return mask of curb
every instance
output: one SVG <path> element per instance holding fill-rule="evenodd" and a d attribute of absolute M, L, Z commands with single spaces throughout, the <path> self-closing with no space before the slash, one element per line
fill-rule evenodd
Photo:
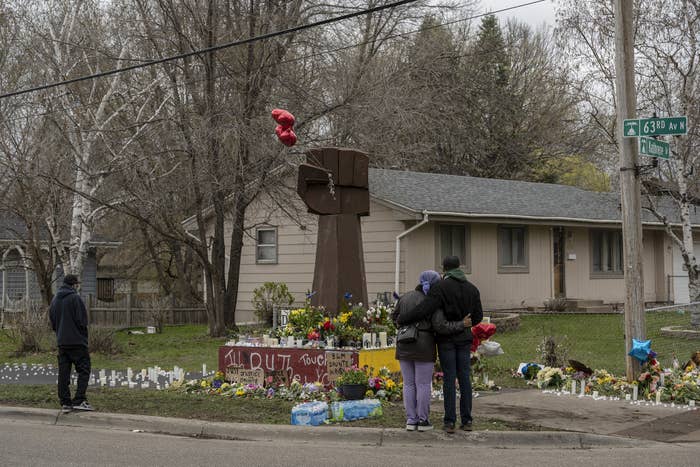
<path fill-rule="evenodd" d="M 455 445 L 464 444 L 474 447 L 482 447 L 547 449 L 589 449 L 599 447 L 648 447 L 656 442 L 619 437 L 576 432 L 550 431 L 489 431 L 459 432 L 449 435 L 439 430 L 420 433 L 391 428 L 379 428 L 333 427 L 323 426 L 317 427 L 216 422 L 164 417 L 93 412 L 74 412 L 63 415 L 59 410 L 0 406 L 0 421 L 23 421 L 42 424 L 132 431 L 179 436 L 237 441 L 288 441 L 297 444 L 339 443 L 344 444 L 352 443 L 368 446 L 397 446 L 420 443 L 425 446 L 436 445 Z"/>

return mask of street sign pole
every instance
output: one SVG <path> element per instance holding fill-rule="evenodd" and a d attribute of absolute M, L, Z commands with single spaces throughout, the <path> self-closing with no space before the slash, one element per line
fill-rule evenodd
<path fill-rule="evenodd" d="M 614 0 L 615 25 L 615 51 L 618 137 L 620 152 L 620 173 L 625 287 L 625 352 L 627 381 L 635 381 L 640 371 L 640 366 L 637 360 L 627 355 L 632 346 L 632 338 L 643 340 L 645 335 L 642 257 L 641 197 L 639 176 L 637 170 L 637 141 L 630 136 L 639 136 L 641 128 L 638 121 L 634 130 L 626 127 L 627 119 L 635 120 L 636 97 L 634 81 L 633 16 L 633 2 L 626 0 Z"/>

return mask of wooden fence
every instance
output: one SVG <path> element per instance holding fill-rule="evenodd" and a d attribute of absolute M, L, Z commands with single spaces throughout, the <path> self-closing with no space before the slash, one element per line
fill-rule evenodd
<path fill-rule="evenodd" d="M 169 325 L 192 324 L 207 324 L 206 309 L 203 307 L 162 307 L 136 300 L 127 295 L 123 299 L 112 302 L 106 302 L 98 301 L 91 297 L 86 301 L 90 324 L 103 327 L 120 327 L 155 326 L 158 320 L 162 319 L 164 324 Z"/>

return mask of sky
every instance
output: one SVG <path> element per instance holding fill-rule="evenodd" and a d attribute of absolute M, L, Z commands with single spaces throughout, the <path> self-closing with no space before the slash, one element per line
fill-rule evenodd
<path fill-rule="evenodd" d="M 530 25 L 532 28 L 537 28 L 543 24 L 554 28 L 555 22 L 555 2 L 551 0 L 546 1 L 497 14 L 497 17 L 503 22 L 511 18 L 515 18 Z M 493 11 L 526 3 L 533 0 L 481 0 L 481 6 L 479 12 Z"/>

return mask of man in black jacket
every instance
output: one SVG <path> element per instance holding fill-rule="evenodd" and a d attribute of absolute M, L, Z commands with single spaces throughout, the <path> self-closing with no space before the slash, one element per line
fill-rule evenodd
<path fill-rule="evenodd" d="M 444 419 L 444 430 L 449 433 L 454 433 L 456 420 L 456 392 L 455 379 L 459 380 L 460 392 L 460 407 L 461 429 L 467 431 L 472 430 L 472 418 L 471 414 L 472 396 L 470 377 L 470 347 L 473 340 L 470 327 L 480 323 L 484 316 L 478 289 L 466 279 L 464 272 L 460 268 L 460 259 L 455 256 L 448 256 L 443 259 L 444 276 L 442 280 L 430 288 L 427 298 L 407 313 L 399 317 L 399 325 L 416 322 L 433 316 L 432 324 L 437 333 L 436 340 L 440 362 L 444 374 L 443 389 L 445 414 Z M 449 334 L 444 334 L 439 331 L 443 322 L 464 322 L 456 332 Z M 432 316 L 439 309 L 444 310 L 438 315 Z"/>
<path fill-rule="evenodd" d="M 91 411 L 93 409 L 86 399 L 86 392 L 91 370 L 91 363 L 88 348 L 88 325 L 87 312 L 84 302 L 78 294 L 76 289 L 80 281 L 75 275 L 69 274 L 64 277 L 63 284 L 54 297 L 50 306 L 50 320 L 57 337 L 59 374 L 58 379 L 58 393 L 63 413 L 67 413 L 74 409 Z M 71 399 L 70 388 L 70 378 L 72 366 L 74 366 L 78 376 L 75 398 Z"/>

